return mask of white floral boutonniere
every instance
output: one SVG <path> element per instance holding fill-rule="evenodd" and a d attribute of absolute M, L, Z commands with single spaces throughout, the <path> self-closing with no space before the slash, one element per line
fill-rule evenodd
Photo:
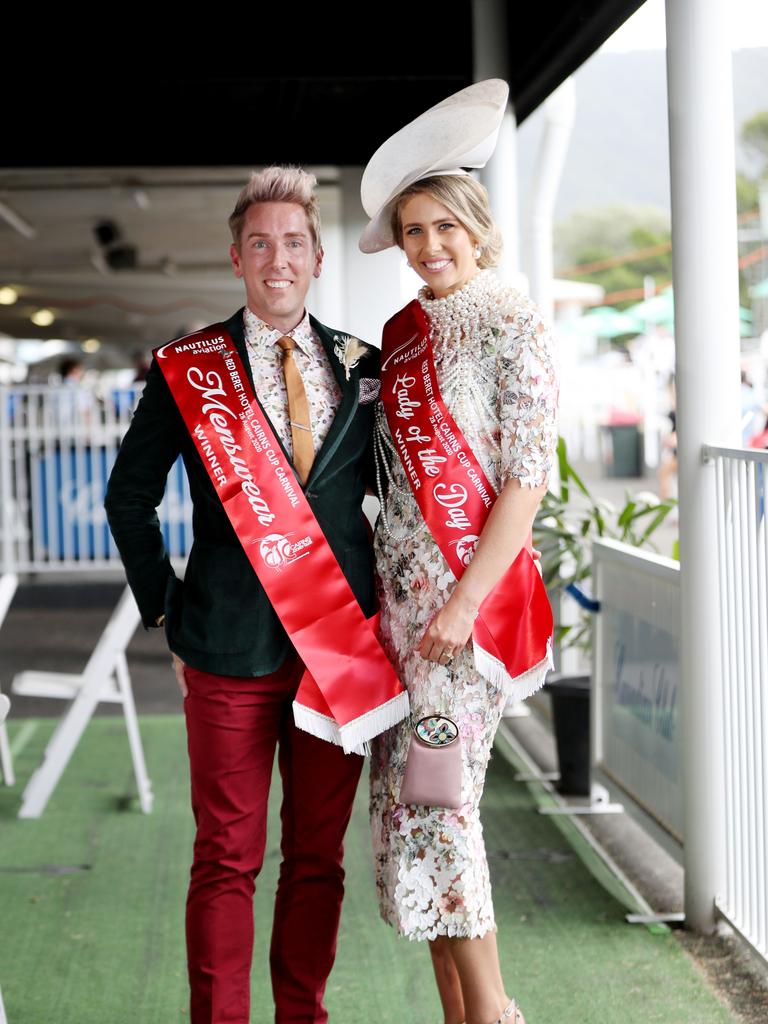
<path fill-rule="evenodd" d="M 334 352 L 337 357 L 344 367 L 346 380 L 349 381 L 350 377 L 350 370 L 357 366 L 361 357 L 367 353 L 368 347 L 356 338 L 348 335 L 333 335 L 334 344 Z"/>

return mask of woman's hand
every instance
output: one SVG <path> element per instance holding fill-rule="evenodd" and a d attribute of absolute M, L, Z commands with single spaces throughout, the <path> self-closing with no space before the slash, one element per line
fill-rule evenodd
<path fill-rule="evenodd" d="M 448 655 L 455 656 L 466 646 L 479 608 L 467 600 L 460 590 L 455 590 L 445 606 L 440 610 L 432 621 L 419 647 L 419 654 L 427 660 L 445 664 L 449 663 Z M 533 547 L 532 556 L 540 571 L 541 552 Z"/>
<path fill-rule="evenodd" d="M 442 664 L 446 664 L 466 646 L 472 631 L 478 608 L 464 597 L 459 591 L 455 590 L 444 606 L 436 615 L 430 624 L 419 647 L 419 653 L 424 659 Z"/>

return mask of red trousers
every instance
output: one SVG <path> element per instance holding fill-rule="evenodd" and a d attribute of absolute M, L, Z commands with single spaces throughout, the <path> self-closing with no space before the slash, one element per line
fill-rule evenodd
<path fill-rule="evenodd" d="M 251 678 L 220 676 L 186 667 L 188 691 L 185 706 L 196 834 L 187 905 L 186 925 L 192 1024 L 248 1024 L 252 950 L 254 881 L 264 859 L 268 795 L 276 746 L 283 788 L 281 864 L 275 904 L 270 959 L 277 1024 L 325 1024 L 328 1015 L 323 1003 L 326 981 L 334 961 L 343 892 L 343 841 L 364 759 L 295 728 L 291 706 L 304 667 L 294 656 L 275 674 Z M 267 1019 L 262 1008 L 258 1020 Z"/>

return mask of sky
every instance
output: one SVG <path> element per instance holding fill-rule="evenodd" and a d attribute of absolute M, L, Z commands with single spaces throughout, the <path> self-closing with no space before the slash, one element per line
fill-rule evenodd
<path fill-rule="evenodd" d="M 665 49 L 665 29 L 664 0 L 647 0 L 643 5 L 602 47 L 602 52 L 624 52 L 636 50 L 646 50 Z M 732 13 L 731 28 L 731 45 L 733 49 L 756 47 L 768 47 L 768 0 L 730 0 L 729 7 Z"/>

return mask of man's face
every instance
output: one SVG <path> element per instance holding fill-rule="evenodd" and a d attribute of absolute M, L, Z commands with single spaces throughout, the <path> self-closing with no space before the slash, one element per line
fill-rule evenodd
<path fill-rule="evenodd" d="M 298 204 L 289 202 L 267 202 L 254 204 L 247 209 L 238 247 L 231 245 L 230 255 L 235 275 L 244 280 L 248 307 L 267 324 L 286 333 L 295 327 L 303 317 L 306 295 L 313 277 L 319 277 L 323 255 L 322 248 L 316 253 L 305 210 Z"/>

